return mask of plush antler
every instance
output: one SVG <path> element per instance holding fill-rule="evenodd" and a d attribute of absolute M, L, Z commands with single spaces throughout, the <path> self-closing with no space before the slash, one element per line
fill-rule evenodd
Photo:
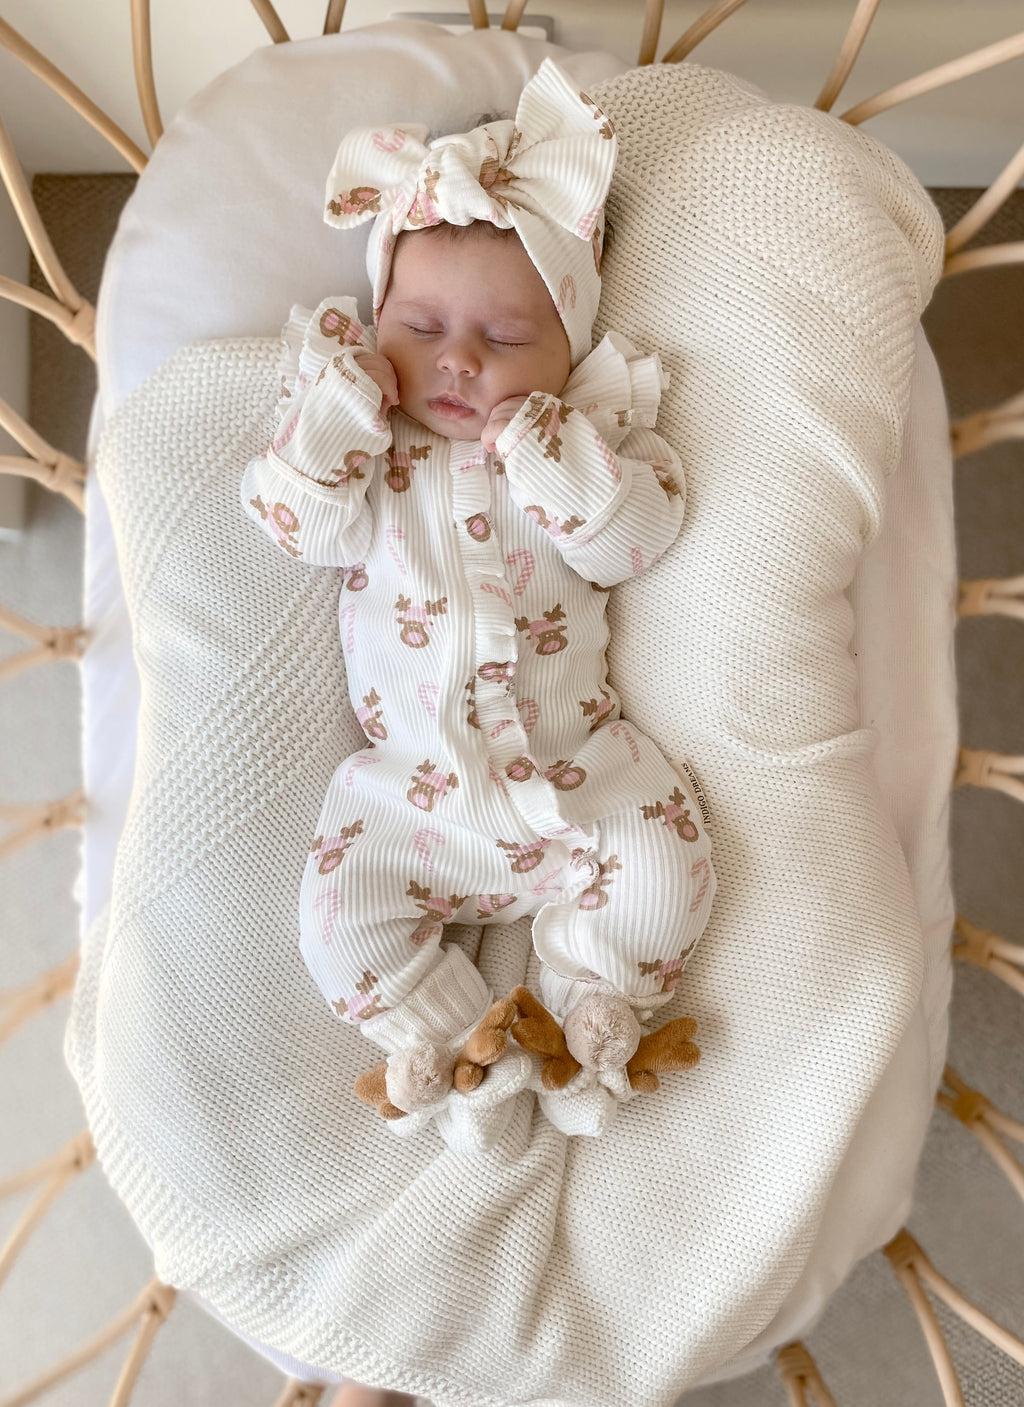
<path fill-rule="evenodd" d="M 511 997 L 518 1007 L 519 1018 L 511 1028 L 511 1034 L 523 1048 L 544 1058 L 541 1076 L 545 1089 L 554 1090 L 563 1089 L 582 1067 L 569 1052 L 563 1031 L 555 1019 L 524 985 L 513 989 Z"/>
<path fill-rule="evenodd" d="M 519 986 L 505 999 L 495 1004 L 467 1041 L 456 1062 L 454 1084 L 463 1094 L 476 1088 L 482 1080 L 487 1066 L 496 1062 L 506 1051 L 508 1034 L 523 1048 L 544 1058 L 541 1075 L 545 1087 L 552 1090 L 564 1088 L 581 1067 L 568 1050 L 563 1032 L 557 1021 L 525 986 Z"/>
<path fill-rule="evenodd" d="M 507 1032 L 520 1015 L 513 995 L 494 1004 L 468 1039 L 456 1060 L 453 1081 L 455 1088 L 462 1093 L 467 1093 L 478 1087 L 484 1076 L 486 1067 L 496 1062 L 504 1054 L 507 1043 Z"/>
<path fill-rule="evenodd" d="M 653 1092 L 659 1088 L 659 1074 L 692 1068 L 700 1059 L 700 1050 L 689 1038 L 696 1033 L 697 1023 L 693 1018 L 679 1018 L 642 1037 L 636 1051 L 627 1063 L 626 1068 L 631 1087 L 637 1092 Z"/>
<path fill-rule="evenodd" d="M 390 1102 L 387 1091 L 386 1083 L 387 1061 L 381 1061 L 370 1070 L 362 1073 L 357 1077 L 354 1086 L 354 1092 L 361 1101 L 377 1108 L 378 1113 L 385 1119 L 393 1120 L 407 1116 L 405 1112 Z"/>

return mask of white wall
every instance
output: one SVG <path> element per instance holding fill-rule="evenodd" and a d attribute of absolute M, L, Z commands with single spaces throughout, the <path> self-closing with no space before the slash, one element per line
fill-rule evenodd
<path fill-rule="evenodd" d="M 1024 138 L 1021 95 L 1024 90 L 1024 58 L 912 104 L 897 115 L 875 120 L 870 129 L 900 150 L 927 184 L 982 185 L 994 176 Z M 812 101 L 853 12 L 855 0 L 751 0 L 699 48 L 701 62 L 734 70 L 785 100 Z M 884 0 L 841 107 L 923 70 L 1024 28 L 1022 0 Z M 128 0 L 2 0 L 3 17 L 63 69 L 145 148 L 133 87 Z M 244 0 L 154 0 L 151 7 L 157 85 L 165 121 L 196 90 L 268 38 L 251 5 Z M 29 171 L 123 169 L 123 164 L 95 135 L 40 84 L 0 52 L 0 108 Z M 556 38 L 574 48 L 603 46 L 631 60 L 638 42 L 643 8 L 641 0 L 531 0 L 529 12 L 556 14 Z M 345 28 L 385 20 L 393 11 L 463 10 L 461 0 L 349 0 Z M 326 0 L 277 0 L 277 8 L 293 39 L 319 34 Z M 662 50 L 703 10 L 703 0 L 667 0 Z"/>

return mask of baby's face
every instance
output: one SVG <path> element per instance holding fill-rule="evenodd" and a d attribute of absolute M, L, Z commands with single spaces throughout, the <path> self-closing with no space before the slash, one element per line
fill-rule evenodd
<path fill-rule="evenodd" d="M 378 323 L 378 350 L 391 361 L 397 374 L 399 402 L 404 412 L 441 436 L 466 440 L 479 438 L 494 407 L 508 398 L 538 391 L 560 392 L 572 368 L 568 340 L 545 284 L 516 236 L 498 238 L 483 230 L 452 239 L 446 229 L 402 234 L 397 242 L 388 289 Z"/>

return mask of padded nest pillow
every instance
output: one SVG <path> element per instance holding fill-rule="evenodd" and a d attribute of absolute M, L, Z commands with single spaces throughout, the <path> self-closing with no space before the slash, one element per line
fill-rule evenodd
<path fill-rule="evenodd" d="M 682 1389 L 735 1360 L 779 1314 L 809 1261 L 822 1214 L 862 1120 L 879 1095 L 919 1007 L 922 937 L 904 857 L 874 776 L 871 732 L 860 725 L 848 589 L 864 549 L 879 529 L 887 475 L 899 465 L 918 319 L 940 269 L 942 229 L 926 197 L 901 163 L 860 133 L 810 109 L 777 106 L 728 76 L 690 66 L 640 69 L 591 88 L 621 138 L 598 336 L 613 328 L 661 355 L 672 378 L 658 426 L 684 458 L 688 516 L 678 543 L 651 572 L 611 593 L 612 676 L 627 716 L 698 774 L 710 803 L 718 893 L 710 924 L 667 1016 L 698 1016 L 702 1064 L 625 1105 L 603 1136 L 566 1138 L 523 1092 L 501 1143 L 480 1157 L 457 1156 L 431 1131 L 399 1140 L 350 1091 L 374 1055 L 362 1035 L 332 1018 L 298 957 L 297 886 L 329 777 L 362 738 L 347 701 L 337 627 L 338 574 L 291 563 L 269 549 L 238 507 L 239 474 L 267 440 L 276 396 L 277 340 L 237 337 L 176 352 L 117 408 L 96 455 L 112 517 L 143 687 L 135 784 L 108 907 L 88 934 L 67 1045 L 107 1174 L 154 1248 L 159 1275 L 202 1296 L 237 1331 L 314 1368 L 468 1407 L 667 1405 Z M 527 925 L 455 933 L 499 994 L 531 974 Z"/>

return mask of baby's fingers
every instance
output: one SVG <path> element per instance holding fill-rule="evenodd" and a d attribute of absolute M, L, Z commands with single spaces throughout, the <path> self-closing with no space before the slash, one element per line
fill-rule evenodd
<path fill-rule="evenodd" d="M 355 359 L 360 367 L 381 390 L 381 412 L 385 414 L 398 404 L 398 395 L 397 376 L 393 366 L 389 359 L 379 353 L 372 352 L 364 348 L 356 348 Z"/>
<path fill-rule="evenodd" d="M 491 416 L 481 435 L 481 443 L 488 452 L 496 452 L 496 441 L 509 422 L 507 418 Z"/>
<path fill-rule="evenodd" d="M 378 383 L 381 389 L 382 395 L 381 412 L 386 413 L 399 404 L 397 377 L 393 368 L 388 363 L 388 368 Z"/>
<path fill-rule="evenodd" d="M 490 452 L 495 452 L 497 439 L 515 417 L 526 401 L 525 396 L 514 396 L 505 399 L 491 409 L 488 420 L 481 435 L 481 444 Z"/>

